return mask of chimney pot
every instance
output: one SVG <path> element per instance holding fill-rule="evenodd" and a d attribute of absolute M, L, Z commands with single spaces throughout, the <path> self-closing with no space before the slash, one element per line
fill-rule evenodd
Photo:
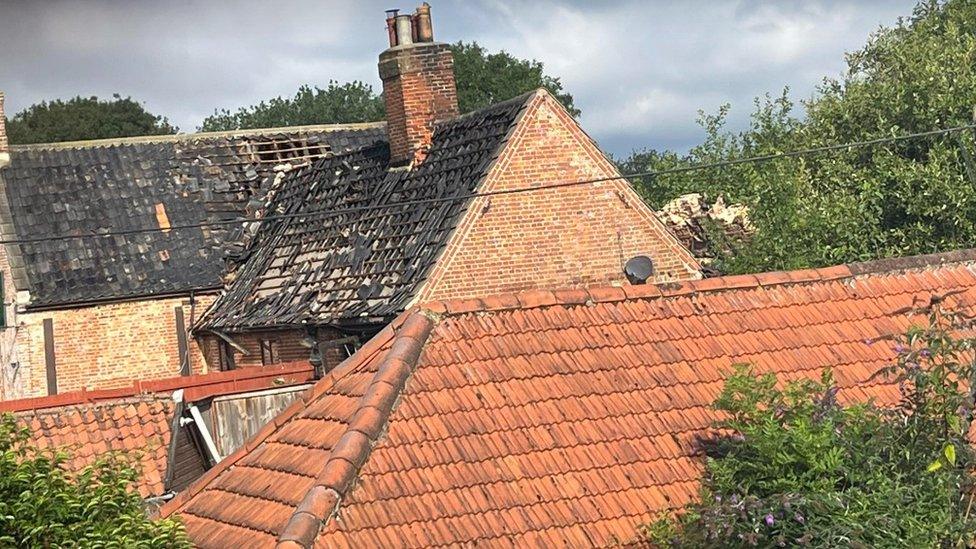
<path fill-rule="evenodd" d="M 397 40 L 397 45 L 409 45 L 413 43 L 413 28 L 411 15 L 397 15 L 395 19 Z"/>
<path fill-rule="evenodd" d="M 387 17 L 386 20 L 389 42 L 390 47 L 394 47 L 397 45 L 397 41 L 395 24 L 395 20 L 399 10 L 396 9 L 386 10 Z"/>
<path fill-rule="evenodd" d="M 418 7 L 414 16 L 416 22 L 417 36 L 417 42 L 433 42 L 433 38 L 432 25 L 430 13 L 430 5 L 425 2 L 420 6 Z"/>

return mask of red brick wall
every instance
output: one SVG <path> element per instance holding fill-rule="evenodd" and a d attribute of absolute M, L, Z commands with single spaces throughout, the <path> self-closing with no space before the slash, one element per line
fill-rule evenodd
<path fill-rule="evenodd" d="M 527 289 L 583 286 L 626 282 L 622 266 L 634 255 L 649 255 L 654 262 L 657 282 L 701 277 L 695 260 L 662 225 L 624 179 L 607 182 L 535 192 L 479 198 L 474 201 L 460 223 L 417 301 L 473 297 Z M 515 128 L 505 148 L 482 185 L 481 192 L 618 176 L 619 172 L 548 92 L 538 91 Z"/>
<path fill-rule="evenodd" d="M 183 306 L 186 327 L 191 326 L 189 298 L 167 298 L 97 305 L 73 309 L 20 313 L 17 318 L 17 356 L 19 360 L 16 383 L 7 385 L 3 399 L 43 396 L 48 393 L 44 347 L 43 320 L 49 318 L 53 320 L 58 387 L 59 393 L 83 388 L 102 389 L 129 386 L 136 379 L 146 380 L 172 377 L 179 374 L 180 361 L 174 308 Z M 188 338 L 193 373 L 204 373 L 206 366 L 200 348 L 192 339 Z M 197 296 L 195 309 L 197 317 L 213 302 L 214 296 Z"/>
<path fill-rule="evenodd" d="M 380 54 L 379 72 L 383 82 L 391 156 L 394 163 L 406 163 L 414 159 L 415 152 L 422 151 L 430 142 L 435 122 L 458 116 L 458 106 L 451 51 L 446 44 L 424 43 L 389 49 Z"/>
<path fill-rule="evenodd" d="M 262 367 L 261 340 L 272 340 L 277 341 L 279 362 L 300 362 L 309 360 L 311 350 L 300 342 L 305 338 L 304 330 L 268 330 L 229 334 L 233 341 L 248 351 L 247 355 L 234 349 L 234 360 L 236 368 Z M 205 359 L 211 372 L 220 369 L 219 353 L 221 339 L 213 334 L 204 334 L 197 339 L 204 350 Z M 327 369 L 331 369 L 346 357 L 341 347 L 336 347 L 329 350 L 324 362 Z M 342 333 L 324 328 L 318 328 L 318 337 L 323 340 L 333 339 L 343 337 Z"/>

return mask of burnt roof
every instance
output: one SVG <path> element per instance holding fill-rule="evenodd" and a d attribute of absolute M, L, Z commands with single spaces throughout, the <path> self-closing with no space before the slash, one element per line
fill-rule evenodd
<path fill-rule="evenodd" d="M 202 223 L 239 218 L 254 199 L 260 199 L 272 182 L 276 166 L 327 157 L 385 139 L 382 123 L 339 126 L 315 126 L 206 134 L 196 134 L 12 147 L 10 164 L 0 171 L 0 233 L 6 241 L 73 235 L 92 235 L 150 228 Z M 220 286 L 226 252 L 234 250 L 235 240 L 241 237 L 241 226 L 221 225 L 111 236 L 53 240 L 6 245 L 17 289 L 31 291 L 30 307 L 47 307 L 86 302 L 185 292 Z"/>
<path fill-rule="evenodd" d="M 320 160 L 284 180 L 266 210 L 269 215 L 288 216 L 263 222 L 227 289 L 204 318 L 199 328 L 231 331 L 303 324 L 369 324 L 388 320 L 404 309 L 435 263 L 478 186 L 501 149 L 533 94 L 527 94 L 438 124 L 426 160 L 412 169 L 390 168 L 388 145 L 383 144 Z"/>

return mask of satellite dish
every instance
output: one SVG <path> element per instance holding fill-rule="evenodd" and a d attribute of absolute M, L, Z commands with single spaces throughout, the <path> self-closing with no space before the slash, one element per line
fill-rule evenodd
<path fill-rule="evenodd" d="M 624 272 L 630 283 L 636 285 L 645 284 L 649 278 L 653 275 L 654 269 L 652 260 L 648 256 L 640 255 L 632 258 L 626 262 Z"/>

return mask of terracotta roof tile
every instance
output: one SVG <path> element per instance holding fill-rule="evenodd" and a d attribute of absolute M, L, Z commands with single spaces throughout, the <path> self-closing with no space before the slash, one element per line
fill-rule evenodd
<path fill-rule="evenodd" d="M 143 473 L 135 487 L 143 497 L 156 496 L 164 493 L 163 480 L 165 476 L 170 432 L 169 423 L 174 407 L 171 397 L 145 395 L 115 401 L 81 404 L 16 412 L 15 416 L 19 422 L 32 430 L 32 443 L 41 448 L 63 447 L 68 451 L 70 458 L 66 465 L 69 471 L 76 472 L 93 463 L 97 458 L 110 451 L 144 451 L 140 464 Z"/>
<path fill-rule="evenodd" d="M 282 383 L 304 383 L 312 377 L 312 366 L 306 362 L 285 364 L 270 368 L 242 370 L 143 382 L 135 381 L 131 387 L 101 391 L 75 391 L 52 396 L 0 402 L 0 412 L 13 412 L 21 422 L 31 428 L 34 444 L 40 448 L 65 447 L 71 458 L 67 464 L 70 471 L 78 471 L 108 451 L 131 451 L 140 455 L 141 474 L 135 487 L 143 497 L 159 496 L 165 492 L 164 481 L 167 469 L 168 448 L 171 436 L 170 425 L 175 408 L 171 391 L 182 388 L 187 401 L 278 386 Z M 273 429 L 273 424 L 258 433 L 268 435 Z M 242 448 L 237 455 L 243 455 L 247 449 Z"/>
<path fill-rule="evenodd" d="M 301 405 L 249 454 L 194 488 L 197 496 L 167 505 L 163 512 L 183 515 L 193 541 L 207 547 L 217 530 L 235 543 L 309 547 L 492 545 L 497 546 L 586 546 L 633 542 L 639 525 L 662 511 L 679 508 L 697 496 L 704 466 L 698 441 L 718 417 L 710 408 L 733 364 L 742 361 L 787 380 L 818 376 L 824 367 L 833 367 L 843 402 L 873 398 L 883 403 L 898 399 L 898 389 L 870 376 L 894 357 L 890 345 L 868 341 L 907 328 L 906 306 L 926 304 L 934 295 L 959 290 L 952 303 L 967 307 L 976 302 L 975 252 L 953 254 L 794 272 L 723 278 L 678 285 L 534 292 L 444 304 L 406 313 L 397 329 L 388 329 L 317 385 L 312 400 Z M 242 499 L 235 510 L 214 503 L 226 493 Z"/>

